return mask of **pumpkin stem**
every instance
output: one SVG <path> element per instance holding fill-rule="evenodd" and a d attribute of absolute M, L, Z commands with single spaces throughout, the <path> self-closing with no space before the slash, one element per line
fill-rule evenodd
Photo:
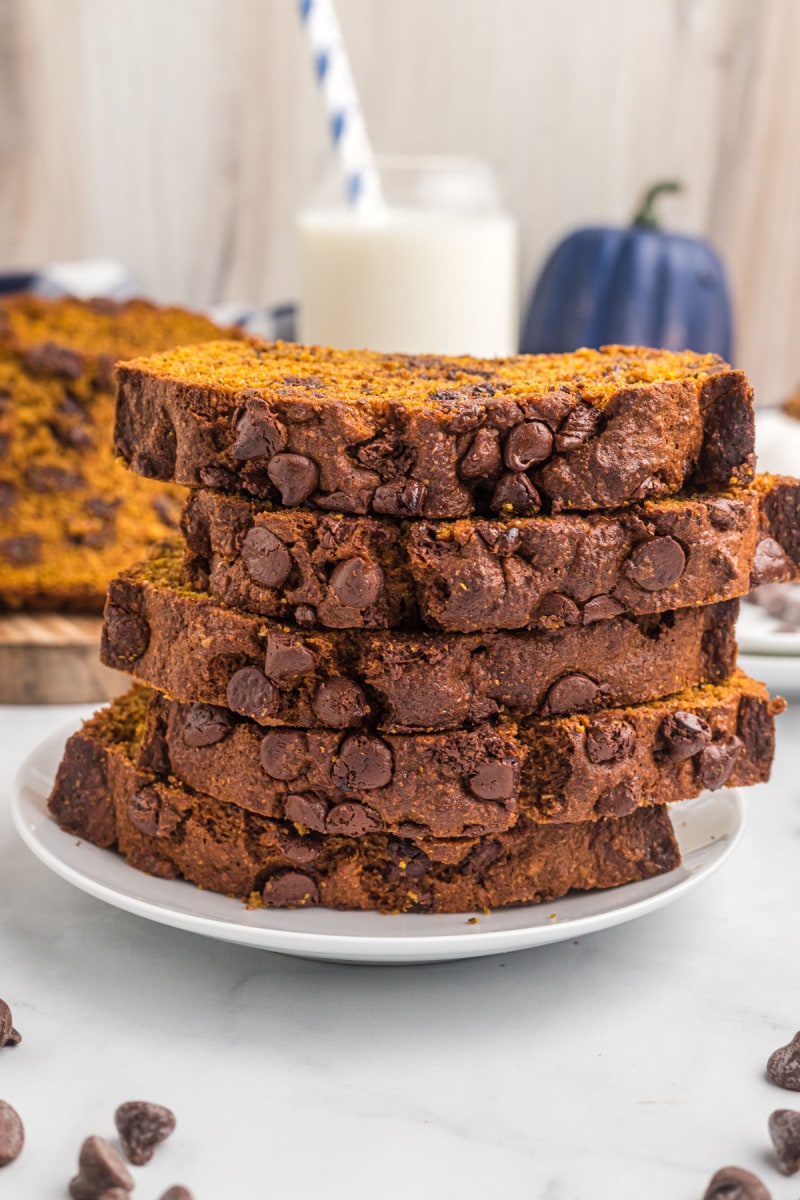
<path fill-rule="evenodd" d="M 676 193 L 683 190 L 683 185 L 679 181 L 671 180 L 665 180 L 652 185 L 646 192 L 639 208 L 634 216 L 632 223 L 632 227 L 657 229 L 660 225 L 655 212 L 655 202 L 662 193 Z"/>

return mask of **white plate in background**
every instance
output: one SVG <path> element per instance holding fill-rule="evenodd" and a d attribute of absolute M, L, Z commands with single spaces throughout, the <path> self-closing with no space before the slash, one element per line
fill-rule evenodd
<path fill-rule="evenodd" d="M 800 630 L 793 632 L 784 632 L 782 619 L 769 615 L 766 609 L 749 601 L 742 600 L 736 630 L 740 654 L 745 655 L 776 656 L 800 659 Z M 800 675 L 800 660 L 794 664 Z M 796 587 L 790 583 L 787 587 Z"/>
<path fill-rule="evenodd" d="M 800 420 L 788 416 L 777 408 L 756 408 L 755 418 L 757 469 L 761 472 L 794 476 L 800 476 Z"/>

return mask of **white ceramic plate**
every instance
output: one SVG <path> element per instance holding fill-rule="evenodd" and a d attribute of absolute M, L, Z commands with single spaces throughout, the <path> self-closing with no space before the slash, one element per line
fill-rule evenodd
<path fill-rule="evenodd" d="M 219 939 L 296 956 L 342 962 L 382 964 L 423 963 L 510 952 L 583 935 L 635 919 L 676 900 L 708 876 L 728 857 L 744 829 L 741 797 L 731 790 L 707 794 L 673 809 L 672 816 L 683 857 L 683 866 L 665 876 L 600 892 L 576 893 L 554 903 L 496 911 L 471 925 L 468 914 L 453 915 L 341 913 L 330 910 L 248 910 L 238 901 L 198 889 L 184 882 L 154 879 L 126 865 L 120 857 L 64 834 L 47 815 L 46 802 L 69 730 L 46 739 L 29 757 L 18 772 L 12 800 L 13 821 L 26 844 L 43 863 L 74 886 L 114 906 L 155 921 Z"/>

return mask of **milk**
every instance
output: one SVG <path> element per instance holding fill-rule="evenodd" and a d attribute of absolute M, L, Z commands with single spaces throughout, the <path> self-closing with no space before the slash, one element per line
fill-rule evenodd
<path fill-rule="evenodd" d="M 436 160 L 432 168 L 413 163 L 414 185 L 411 204 L 392 204 L 392 172 L 387 172 L 387 204 L 366 214 L 343 206 L 311 208 L 298 218 L 298 232 L 301 279 L 300 340 L 307 343 L 393 352 L 463 354 L 488 357 L 512 354 L 517 350 L 518 328 L 517 237 L 515 223 L 482 193 L 476 198 L 473 176 L 451 170 L 449 160 Z M 408 176 L 395 191 L 409 197 Z"/>

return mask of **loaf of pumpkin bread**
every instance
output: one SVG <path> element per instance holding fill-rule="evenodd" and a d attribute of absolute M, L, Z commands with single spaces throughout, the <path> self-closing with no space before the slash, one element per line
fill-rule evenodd
<path fill-rule="evenodd" d="M 504 360 L 404 356 L 248 341 L 185 348 L 124 363 L 118 371 L 116 449 L 134 471 L 152 478 L 243 493 L 291 507 L 305 505 L 329 511 L 402 517 L 457 518 L 475 513 L 512 516 L 559 510 L 610 508 L 676 493 L 683 488 L 721 488 L 751 479 L 754 460 L 753 396 L 744 376 L 715 356 L 615 346 L 563 355 L 519 356 Z"/>
<path fill-rule="evenodd" d="M 0 301 L 0 608 L 101 611 L 109 577 L 176 529 L 182 498 L 176 488 L 135 477 L 115 460 L 112 435 L 114 416 L 113 370 L 116 359 L 220 337 L 220 329 L 201 316 L 176 309 L 160 309 L 141 300 L 120 304 L 104 299 L 84 302 L 72 299 L 50 301 L 24 294 Z"/>
<path fill-rule="evenodd" d="M 679 852 L 667 811 L 662 807 L 643 808 L 622 818 L 564 826 L 536 824 L 521 817 L 513 829 L 482 839 L 403 838 L 380 832 L 356 837 L 333 833 L 323 836 L 289 823 L 258 816 L 235 804 L 226 804 L 135 765 L 144 717 L 144 699 L 134 692 L 96 715 L 69 739 L 49 803 L 51 813 L 65 832 L 103 847 L 114 847 L 131 866 L 161 878 L 181 877 L 203 888 L 272 907 L 298 907 L 321 904 L 330 908 L 412 912 L 462 912 L 552 900 L 574 889 L 606 888 L 662 874 L 679 866 Z"/>
<path fill-rule="evenodd" d="M 792 580 L 800 576 L 800 481 L 761 474 L 750 484 L 723 492 L 646 501 L 615 512 L 433 522 L 273 508 L 247 498 L 199 489 L 190 494 L 182 518 L 187 582 L 232 606 L 309 627 L 348 628 L 395 628 L 415 623 L 452 632 L 486 632 L 498 629 L 553 629 L 589 623 L 623 613 L 644 614 L 713 603 L 742 596 L 761 583 Z"/>
<path fill-rule="evenodd" d="M 230 608 L 214 598 L 181 585 L 181 548 L 164 548 L 144 563 L 123 573 L 110 583 L 101 648 L 102 661 L 178 699 L 224 706 L 266 725 L 349 727 L 365 725 L 390 731 L 445 729 L 479 721 L 501 711 L 514 718 L 637 703 L 706 681 L 722 681 L 734 667 L 736 650 L 733 630 L 738 601 L 637 618 L 624 616 L 552 632 L 530 631 L 464 635 L 405 631 L 303 630 Z"/>
<path fill-rule="evenodd" d="M 482 836 L 512 827 L 520 815 L 538 822 L 573 823 L 627 815 L 639 807 L 676 802 L 727 784 L 745 786 L 767 780 L 774 750 L 774 716 L 783 702 L 770 700 L 763 686 L 737 672 L 727 684 L 698 686 L 661 700 L 601 712 L 513 722 L 503 718 L 468 729 L 422 734 L 377 734 L 371 730 L 264 728 L 221 707 L 180 703 L 152 693 L 139 763 L 219 800 L 271 818 L 284 818 L 320 833 L 358 835 L 385 830 L 413 837 Z"/>

